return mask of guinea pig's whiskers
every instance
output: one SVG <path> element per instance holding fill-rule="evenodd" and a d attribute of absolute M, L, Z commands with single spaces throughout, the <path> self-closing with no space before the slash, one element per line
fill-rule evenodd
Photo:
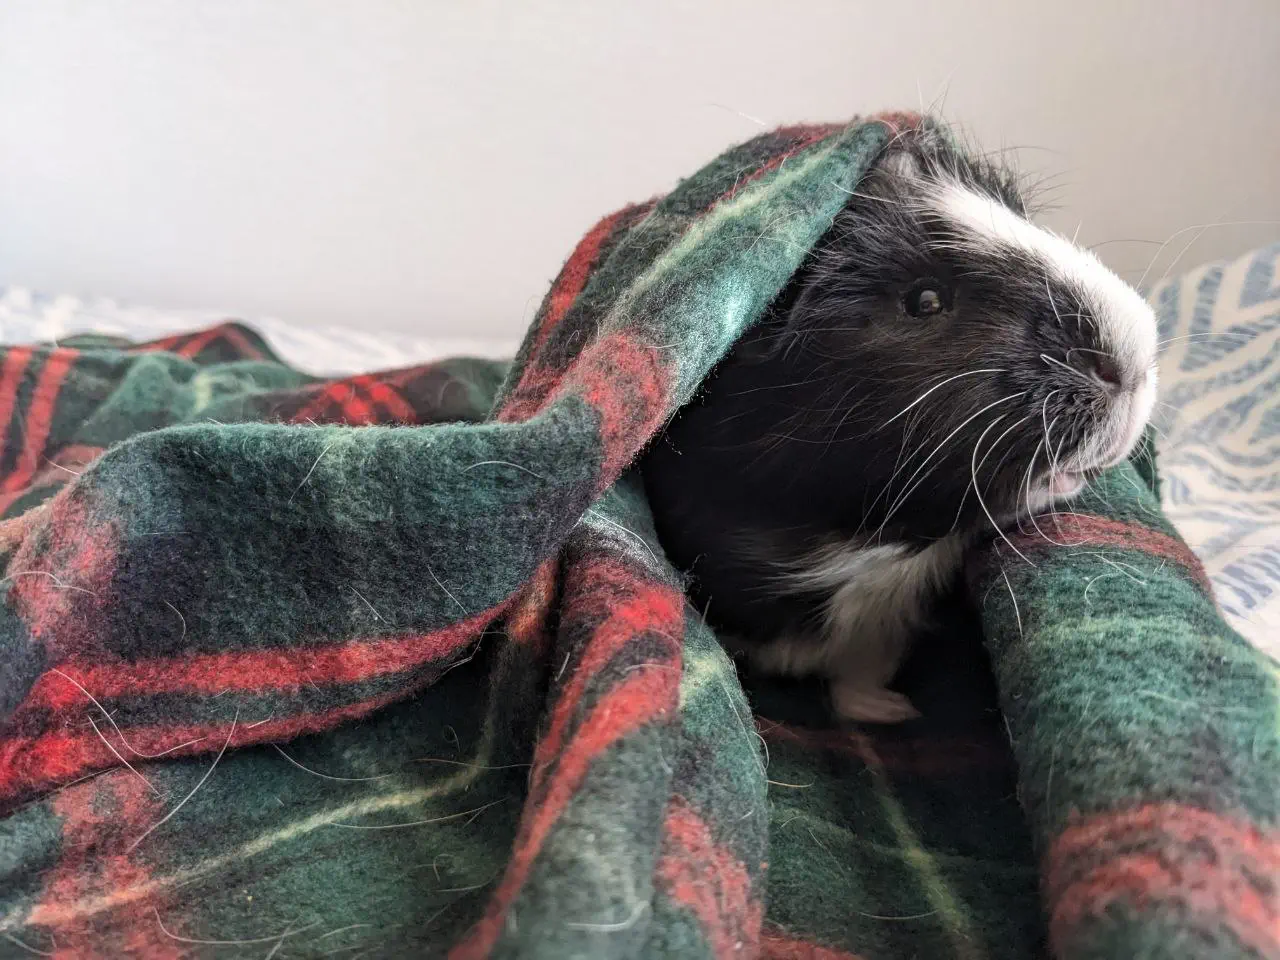
<path fill-rule="evenodd" d="M 1055 390 L 1046 396 L 1042 409 L 1042 423 L 1044 427 L 1044 439 L 1046 454 L 1048 458 L 1051 475 L 1057 475 L 1061 470 L 1061 453 L 1067 439 L 1065 432 L 1055 449 L 1052 442 L 1052 430 L 1060 417 L 1056 416 L 1052 421 L 1046 422 L 1048 400 L 1059 391 Z M 1048 512 L 1053 519 L 1056 527 L 1059 517 L 1056 500 L 1051 499 L 1047 505 Z"/>
<path fill-rule="evenodd" d="M 1188 246 L 1192 245 L 1208 229 L 1217 227 L 1236 226 L 1277 226 L 1280 221 L 1272 220 L 1245 220 L 1225 221 L 1219 220 L 1206 223 L 1189 225 L 1176 231 L 1160 243 L 1139 280 L 1132 286 L 1141 289 L 1148 275 L 1168 245 L 1178 237 L 1192 231 L 1199 231 Z M 1151 242 L 1149 241 L 1123 241 L 1127 242 Z M 1184 247 L 1183 253 L 1187 252 Z"/>
<path fill-rule="evenodd" d="M 1138 495 L 1136 502 L 1139 507 L 1146 515 L 1154 517 L 1158 515 L 1144 501 L 1146 498 L 1147 492 L 1145 488 L 1141 487 L 1129 472 L 1120 472 L 1119 474 L 1130 486 Z"/>
<path fill-rule="evenodd" d="M 818 382 L 822 379 L 816 377 L 798 381 L 780 384 L 770 384 L 763 386 L 729 393 L 728 396 L 743 396 L 764 391 L 789 389 Z"/>
<path fill-rule="evenodd" d="M 1035 518 L 1031 500 L 1031 478 L 1038 458 L 1043 445 L 1043 439 L 1037 444 L 1023 474 L 1023 478 L 1020 486 L 1025 506 L 1025 517 L 1019 517 L 1018 528 L 1021 533 L 1028 533 L 1027 529 L 1023 525 L 1024 520 L 1030 522 L 1031 526 L 1035 529 Z"/>
<path fill-rule="evenodd" d="M 1018 448 L 1016 443 L 1010 445 L 1006 451 L 991 469 L 991 475 L 986 484 L 984 490 L 989 492 L 992 486 L 999 477 L 1002 470 L 1005 464 Z"/>
<path fill-rule="evenodd" d="M 1047 364 L 1052 364 L 1062 368 L 1072 375 L 1088 383 L 1092 382 L 1088 375 L 1065 362 L 1052 357 L 1045 353 L 1041 353 L 1039 358 Z"/>
<path fill-rule="evenodd" d="M 985 437 L 995 426 L 1008 415 L 1002 414 L 993 419 L 991 423 L 984 429 L 975 441 L 971 455 L 971 481 L 961 499 L 956 518 L 957 523 L 969 490 L 972 489 L 981 501 L 981 495 L 978 491 L 977 472 L 1002 438 L 1018 425 L 1017 423 L 1006 429 L 987 450 L 981 460 L 977 460 L 977 454 Z"/>
<path fill-rule="evenodd" d="M 936 465 L 921 477 L 920 474 L 945 446 L 970 423 L 984 413 L 1000 404 L 1023 397 L 1027 391 L 1023 391 L 1004 397 L 985 406 L 961 422 L 939 445 L 935 447 L 906 482 L 906 489 L 894 500 L 878 530 L 878 535 L 882 534 L 888 523 L 917 487 L 924 482 L 937 466 Z"/>
<path fill-rule="evenodd" d="M 1025 556 L 1012 542 L 995 519 L 978 489 L 976 456 L 979 444 L 975 444 L 971 459 L 971 481 L 980 506 L 988 520 L 999 535 L 1013 551 L 1018 556 L 1032 566 L 1037 566 Z"/>
<path fill-rule="evenodd" d="M 1068 317 L 1074 318 L 1077 322 L 1077 328 L 1078 332 L 1082 332 L 1083 324 L 1086 320 L 1095 331 L 1100 331 L 1097 319 L 1089 313 L 1081 312 L 1076 312 L 1071 314 L 1067 314 Z"/>
<path fill-rule="evenodd" d="M 1077 352 L 1090 353 L 1114 360 L 1114 355 L 1107 351 L 1085 348 L 1073 347 L 1066 350 L 1066 356 L 1069 358 L 1071 354 Z"/>
<path fill-rule="evenodd" d="M 1042 424 L 1044 428 L 1045 437 L 1047 442 L 1051 427 L 1047 419 L 1047 404 L 1052 397 L 1061 391 L 1061 387 L 1048 393 L 1044 399 L 1042 406 Z M 1057 420 L 1057 417 L 1054 417 L 1054 424 Z"/>
<path fill-rule="evenodd" d="M 989 457 L 1004 439 L 1015 429 L 1030 419 L 1032 415 L 1028 414 L 1007 427 L 990 445 L 975 466 L 971 460 L 971 472 L 972 476 L 971 485 L 975 495 L 981 500 L 983 495 L 978 488 L 977 475 Z M 959 524 L 960 519 L 968 494 L 968 488 L 966 488 L 951 528 L 953 532 Z M 988 483 L 987 489 L 1015 447 L 1011 447 L 993 469 L 991 479 Z M 1004 415 L 1000 416 L 979 437 L 975 444 L 974 453 L 979 448 L 983 439 L 998 420 L 1003 419 Z"/>
<path fill-rule="evenodd" d="M 896 206 L 903 206 L 902 202 L 885 197 L 881 197 L 868 194 L 861 193 L 855 190 L 848 189 L 833 181 L 831 185 L 840 191 L 850 196 L 860 199 L 885 203 Z"/>
<path fill-rule="evenodd" d="M 1062 315 L 1058 309 L 1052 293 L 1047 270 L 1043 278 L 1046 292 L 1053 312 L 1060 328 L 1064 327 Z M 1077 325 L 1080 325 L 1079 318 L 1079 314 L 1077 314 Z"/>
<path fill-rule="evenodd" d="M 878 427 L 877 431 L 883 429 L 913 408 L 931 394 L 946 385 L 964 377 L 982 374 L 995 374 L 1007 372 L 1002 368 L 982 368 L 961 373 L 947 378 L 927 390 L 901 410 Z"/>
<path fill-rule="evenodd" d="M 1153 420 L 1149 420 L 1147 426 L 1149 426 L 1153 431 L 1164 443 L 1166 447 L 1170 445 L 1172 441 L 1167 432 L 1156 424 Z"/>
<path fill-rule="evenodd" d="M 1158 341 L 1157 348 L 1179 341 L 1195 341 L 1220 338 L 1250 340 L 1254 339 L 1258 334 L 1251 332 L 1239 332 L 1226 331 L 1217 333 L 1210 333 L 1192 334 L 1170 338 Z"/>
<path fill-rule="evenodd" d="M 1204 235 L 1210 224 L 1206 224 L 1201 227 L 1183 247 L 1167 266 L 1162 274 L 1155 284 L 1157 287 L 1164 282 L 1192 246 Z M 1146 275 L 1144 271 L 1144 280 Z"/>
<path fill-rule="evenodd" d="M 1042 440 L 1037 446 L 1033 454 L 1025 475 L 1024 485 L 1027 516 L 1034 530 L 1046 541 L 1056 546 L 1067 548 L 1072 545 L 1055 540 L 1047 535 L 1037 521 L 1031 501 L 1031 483 L 1035 465 L 1041 449 L 1045 451 L 1047 459 L 1049 454 L 1049 448 L 1046 440 Z M 1048 505 L 1051 511 L 1053 502 L 1051 499 Z"/>
<path fill-rule="evenodd" d="M 1060 440 L 1058 445 L 1054 451 L 1053 458 L 1054 469 L 1056 470 L 1060 467 L 1062 449 L 1067 440 L 1067 435 L 1065 431 L 1063 436 Z M 1052 426 L 1058 421 L 1056 416 L 1054 420 L 1050 425 L 1049 429 L 1051 432 Z M 1046 440 L 1050 442 L 1048 434 L 1046 434 Z"/>
<path fill-rule="evenodd" d="M 904 433 L 893 472 L 886 482 L 877 496 L 871 502 L 863 512 L 867 513 L 877 506 L 881 500 L 887 497 L 895 481 L 903 470 L 923 451 L 925 444 L 938 434 L 936 429 L 931 429 L 926 432 L 918 444 L 913 447 L 910 454 L 904 456 L 921 419 L 919 415 L 914 415 L 908 421 L 907 428 Z M 921 406 L 917 414 L 922 414 L 925 408 Z"/>
<path fill-rule="evenodd" d="M 840 431 L 851 416 L 858 412 L 858 404 L 847 404 L 849 396 L 865 384 L 859 379 L 847 387 L 838 400 L 826 409 L 826 415 L 822 422 L 823 427 L 828 424 L 838 411 L 843 411 L 839 421 L 831 432 L 828 439 L 828 446 L 835 441 L 839 435 Z"/>

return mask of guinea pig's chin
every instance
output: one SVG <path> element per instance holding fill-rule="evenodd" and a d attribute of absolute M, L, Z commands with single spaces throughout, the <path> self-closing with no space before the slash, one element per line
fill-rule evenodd
<path fill-rule="evenodd" d="M 1018 517 L 1035 516 L 1053 507 L 1053 505 L 1072 498 L 1081 491 L 1088 482 L 1088 477 L 1068 470 L 1058 470 L 1043 475 L 1027 490 L 1023 499 L 1006 518 L 1006 522 L 1015 522 Z"/>
<path fill-rule="evenodd" d="M 1087 483 L 1087 478 L 1084 474 L 1067 471 L 1058 471 L 1049 474 L 1045 482 L 1045 491 L 1048 497 L 1055 499 L 1071 497 L 1080 492 Z"/>
<path fill-rule="evenodd" d="M 1020 505 L 1028 515 L 1037 515 L 1081 492 L 1088 483 L 1088 477 L 1084 474 L 1066 470 L 1058 470 L 1044 475 L 1027 491 L 1024 503 Z"/>

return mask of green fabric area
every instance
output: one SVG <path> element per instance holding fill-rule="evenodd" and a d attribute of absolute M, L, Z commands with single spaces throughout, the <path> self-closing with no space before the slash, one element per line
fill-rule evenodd
<path fill-rule="evenodd" d="M 528 754 L 485 734 L 487 714 L 501 706 L 476 695 L 486 688 L 491 659 L 482 655 L 449 674 L 418 699 L 393 706 L 362 723 L 283 744 L 232 751 L 184 806 L 173 837 L 157 829 L 159 844 L 141 846 L 145 882 L 125 889 L 138 903 L 107 903 L 103 896 L 78 903 L 102 940 L 149 943 L 157 952 L 176 936 L 208 940 L 253 940 L 290 931 L 278 956 L 345 956 L 364 950 L 386 957 L 422 955 L 457 937 L 477 918 L 509 852 L 528 769 Z M 26 868 L 55 864 L 60 853 L 56 814 L 48 801 L 27 806 L 4 821 L 5 850 L 18 851 Z M 189 794 L 209 769 L 208 759 L 136 765 L 170 806 Z M 22 934 L 29 946 L 47 950 L 59 936 L 37 930 Z M 242 947 L 265 955 L 273 941 Z"/>
<path fill-rule="evenodd" d="M 1006 713 L 1018 735 L 1015 745 L 1026 804 L 1042 837 L 1053 837 L 1073 813 L 1119 808 L 1141 802 L 1194 798 L 1196 806 L 1273 825 L 1280 821 L 1280 719 L 1276 664 L 1226 625 L 1192 579 L 1167 558 L 1136 549 L 1100 548 L 1083 541 L 1036 557 L 1035 569 L 1006 552 L 999 578 L 989 585 L 983 618 Z M 1123 466 L 1098 481 L 1071 509 L 1139 522 L 1164 534 L 1173 532 L 1133 469 Z"/>

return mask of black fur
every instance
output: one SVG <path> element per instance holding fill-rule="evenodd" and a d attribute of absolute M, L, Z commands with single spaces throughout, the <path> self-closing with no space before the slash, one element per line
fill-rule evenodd
<path fill-rule="evenodd" d="M 1050 423 L 1055 455 L 1067 456 L 1082 442 L 1106 410 L 1111 365 L 1086 306 L 1074 291 L 1013 251 L 980 254 L 955 243 L 951 228 L 921 207 L 919 181 L 902 173 L 904 162 L 930 178 L 951 176 L 1025 215 L 1015 179 L 998 167 L 970 157 L 929 131 L 895 140 L 782 295 L 648 451 L 641 465 L 659 533 L 674 562 L 690 572 L 695 598 L 708 605 L 711 622 L 745 639 L 778 637 L 812 614 L 825 598 L 777 594 L 778 565 L 796 562 L 817 546 L 839 541 L 925 545 L 954 531 L 977 536 L 992 530 L 970 480 L 976 444 L 983 503 L 998 520 L 1022 513 L 1027 476 L 1043 478 L 1050 462 L 1041 443 Z M 934 316 L 912 317 L 903 298 L 923 285 L 939 290 L 947 310 Z M 921 394 L 956 374 L 991 367 L 1002 372 L 962 376 L 900 415 Z M 928 452 L 939 452 L 918 471 Z"/>

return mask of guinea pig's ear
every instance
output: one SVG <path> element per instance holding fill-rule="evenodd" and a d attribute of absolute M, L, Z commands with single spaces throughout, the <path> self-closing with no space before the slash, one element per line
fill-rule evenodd
<path fill-rule="evenodd" d="M 860 312 L 855 308 L 860 299 L 855 292 L 846 288 L 839 280 L 838 276 L 812 277 L 800 287 L 789 311 L 789 324 L 795 328 L 814 327 L 828 328 L 843 325 L 852 327 L 859 325 Z"/>
<path fill-rule="evenodd" d="M 735 348 L 739 358 L 755 362 L 768 360 L 785 350 L 792 339 L 791 335 L 811 312 L 815 299 L 821 296 L 822 283 L 816 283 L 811 273 L 811 264 L 805 264 L 792 278 L 751 329 L 739 342 Z M 805 301 L 811 305 L 802 306 Z"/>

